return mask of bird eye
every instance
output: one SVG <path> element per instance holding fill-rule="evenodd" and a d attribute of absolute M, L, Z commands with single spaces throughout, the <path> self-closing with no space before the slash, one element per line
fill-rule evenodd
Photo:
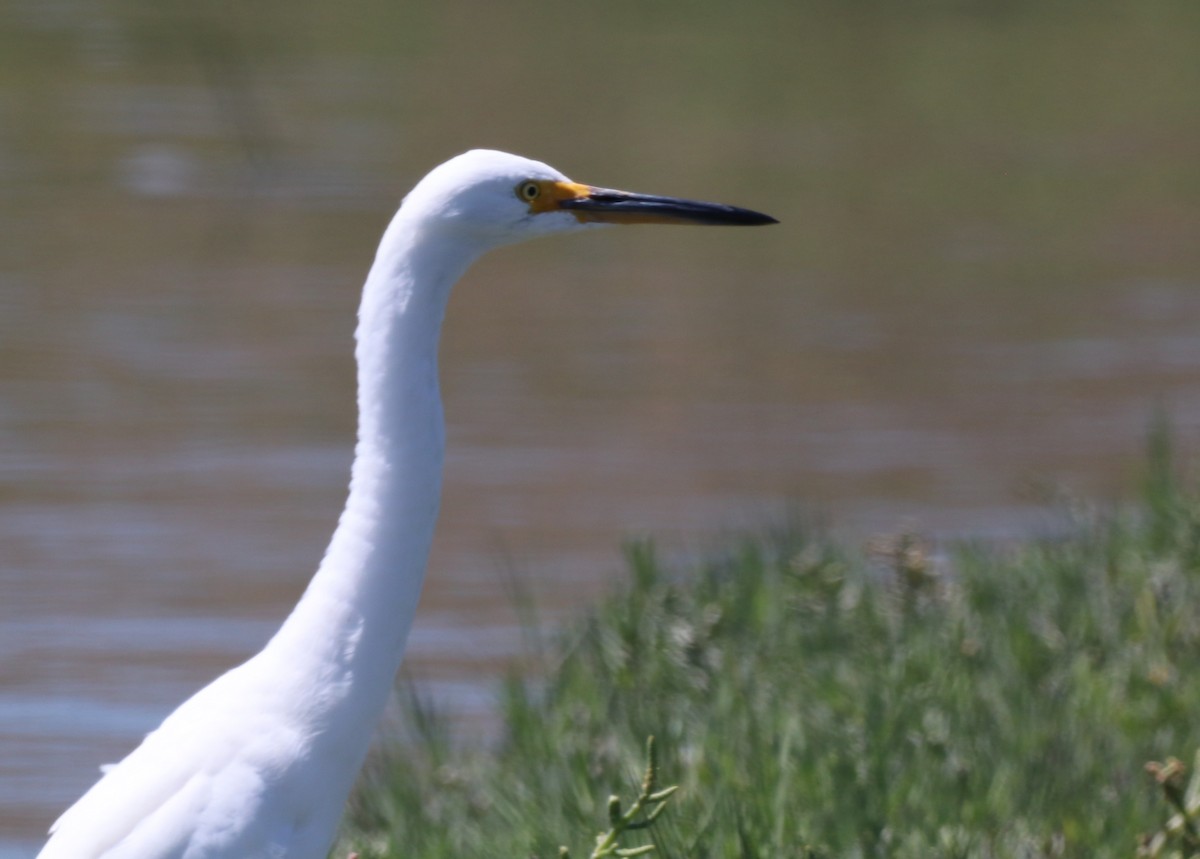
<path fill-rule="evenodd" d="M 517 195 L 524 200 L 531 202 L 537 198 L 541 192 L 540 186 L 536 182 L 530 181 L 526 181 L 517 187 Z"/>

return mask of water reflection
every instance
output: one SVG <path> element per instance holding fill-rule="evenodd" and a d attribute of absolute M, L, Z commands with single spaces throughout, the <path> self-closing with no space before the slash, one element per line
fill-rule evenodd
<path fill-rule="evenodd" d="M 350 344 L 355 301 L 377 237 L 403 189 L 435 162 L 472 145 L 495 145 L 549 160 L 585 181 L 740 202 L 780 216 L 784 225 L 756 234 L 616 231 L 500 252 L 472 272 L 453 300 L 442 357 L 450 439 L 444 513 L 409 668 L 463 719 L 487 713 L 487 678 L 519 644 L 507 577 L 516 569 L 551 619 L 606 588 L 617 573 L 622 536 L 658 534 L 674 552 L 701 551 L 712 535 L 774 519 L 793 502 L 826 510 L 837 526 L 858 534 L 908 521 L 935 531 L 1009 535 L 1043 524 L 1038 485 L 1051 480 L 1100 497 L 1126 497 L 1135 483 L 1140 436 L 1155 405 L 1166 405 L 1186 443 L 1200 421 L 1198 129 L 1195 7 L 1180 0 L 1076 16 L 1020 5 L 1003 14 L 925 4 L 904 13 L 872 5 L 766 3 L 751 12 L 712 2 L 688 6 L 474 4 L 470 14 L 431 3 L 371 4 L 351 19 L 327 5 L 8 3 L 0 18 L 0 498 L 0 855 L 26 855 L 50 819 L 181 698 L 266 640 L 313 570 L 341 503 L 353 429 Z"/>

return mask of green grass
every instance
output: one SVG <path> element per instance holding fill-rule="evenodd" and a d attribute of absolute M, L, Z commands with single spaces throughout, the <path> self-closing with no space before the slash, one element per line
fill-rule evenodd
<path fill-rule="evenodd" d="M 543 676 L 511 677 L 504 690 L 502 742 L 488 750 L 453 742 L 439 722 L 417 707 L 409 715 L 418 742 L 397 744 L 379 759 L 353 802 L 351 832 L 339 855 L 352 847 L 368 857 L 553 857 L 564 842 L 586 856 L 610 794 L 636 791 L 646 736 L 659 738 L 662 779 L 681 788 L 650 834 L 664 857 L 1132 857 L 1140 834 L 1158 830 L 1169 813 L 1143 764 L 1175 754 L 1190 760 L 1200 736 L 1200 498 L 1174 481 L 1164 435 L 1159 434 L 1141 505 L 1123 513 L 1076 515 L 1066 535 L 1011 545 L 955 545 L 936 555 L 916 537 L 891 538 L 863 551 L 800 530 L 745 541 L 698 569 L 672 569 L 646 544 L 629 550 L 630 583 L 562 635 L 564 657 Z"/>

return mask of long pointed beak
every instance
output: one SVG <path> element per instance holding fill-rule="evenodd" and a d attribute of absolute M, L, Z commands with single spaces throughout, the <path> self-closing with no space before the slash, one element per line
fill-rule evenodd
<path fill-rule="evenodd" d="M 656 223 L 745 226 L 764 225 L 778 223 L 776 219 L 763 213 L 728 205 L 661 196 L 648 195 L 572 184 L 573 193 L 558 200 L 558 207 L 575 215 L 580 221 L 612 223 Z"/>

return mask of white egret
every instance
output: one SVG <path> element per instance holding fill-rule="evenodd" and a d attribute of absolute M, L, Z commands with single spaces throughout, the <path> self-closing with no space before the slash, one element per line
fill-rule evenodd
<path fill-rule="evenodd" d="M 439 505 L 444 436 L 437 372 L 438 339 L 450 289 L 472 262 L 489 249 L 541 235 L 570 232 L 608 223 L 683 223 L 749 225 L 774 223 L 768 216 L 735 207 L 614 191 L 577 184 L 546 164 L 495 151 L 474 150 L 434 168 L 407 196 L 383 236 L 362 294 L 357 332 L 359 428 L 348 498 L 324 558 L 297 606 L 262 651 L 190 697 L 56 821 L 40 859 L 325 859 L 345 803 L 391 689 L 417 605 Z"/>

